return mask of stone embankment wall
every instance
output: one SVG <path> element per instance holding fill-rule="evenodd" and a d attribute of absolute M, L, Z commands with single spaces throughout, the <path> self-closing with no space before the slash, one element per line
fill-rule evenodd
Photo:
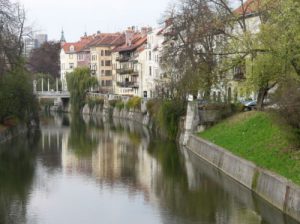
<path fill-rule="evenodd" d="M 187 142 L 186 147 L 191 151 L 200 157 L 219 169 L 232 178 L 245 186 L 267 201 L 271 204 L 298 221 L 300 221 L 300 187 L 294 184 L 285 178 L 257 166 L 253 163 L 234 155 L 226 150 L 194 135 L 190 135 L 189 139 Z"/>
<path fill-rule="evenodd" d="M 2 143 L 11 139 L 21 134 L 26 133 L 28 129 L 27 130 L 26 126 L 22 125 L 18 125 L 18 126 L 6 129 L 6 130 L 0 133 L 0 143 Z"/>
<path fill-rule="evenodd" d="M 151 128 L 152 124 L 150 117 L 146 110 L 140 110 L 130 109 L 128 110 L 124 108 L 124 109 L 113 108 L 105 104 L 104 106 L 97 105 L 92 108 L 91 108 L 86 104 L 83 109 L 82 112 L 84 114 L 96 115 L 109 117 L 110 116 L 117 118 L 125 119 L 127 120 L 131 120 L 147 126 Z"/>
<path fill-rule="evenodd" d="M 197 109 L 197 104 L 189 101 L 187 109 L 187 114 L 183 121 L 180 139 L 180 143 L 188 149 L 217 168 L 236 181 L 254 192 L 262 198 L 285 213 L 294 218 L 295 220 L 300 221 L 300 187 L 283 177 L 257 166 L 253 163 L 237 156 L 226 150 L 210 142 L 193 135 L 197 130 L 197 124 L 201 124 L 201 118 Z"/>

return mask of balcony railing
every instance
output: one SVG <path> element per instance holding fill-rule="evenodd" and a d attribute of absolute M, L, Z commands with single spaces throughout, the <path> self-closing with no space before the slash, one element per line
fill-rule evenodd
<path fill-rule="evenodd" d="M 117 84 L 119 87 L 130 88 L 139 88 L 139 84 L 136 82 L 117 82 Z"/>
<path fill-rule="evenodd" d="M 126 74 L 133 74 L 134 73 L 134 69 L 130 68 L 119 68 L 121 69 L 117 69 L 116 72 L 121 75 Z"/>
<path fill-rule="evenodd" d="M 130 57 L 128 56 L 120 56 L 116 58 L 116 61 L 122 62 L 126 62 L 130 60 Z"/>

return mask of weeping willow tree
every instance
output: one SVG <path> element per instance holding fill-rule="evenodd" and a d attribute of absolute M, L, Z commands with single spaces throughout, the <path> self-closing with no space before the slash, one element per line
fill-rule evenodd
<path fill-rule="evenodd" d="M 67 83 L 71 96 L 71 101 L 72 111 L 76 113 L 81 111 L 85 103 L 85 101 L 86 95 L 90 88 L 95 87 L 99 84 L 96 78 L 90 76 L 90 72 L 89 68 L 77 68 L 72 72 L 68 74 L 67 75 Z"/>

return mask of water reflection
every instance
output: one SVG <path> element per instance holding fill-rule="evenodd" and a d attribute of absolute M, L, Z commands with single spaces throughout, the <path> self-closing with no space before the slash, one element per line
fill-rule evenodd
<path fill-rule="evenodd" d="M 25 136 L 22 136 L 4 144 L 0 144 L 0 223 L 8 223 L 12 224 L 17 223 L 24 223 L 26 219 L 27 206 L 28 198 L 28 194 L 31 190 L 35 174 L 35 161 L 37 153 L 37 144 L 39 137 L 39 133 L 34 133 L 31 137 L 29 141 L 24 141 Z"/>
<path fill-rule="evenodd" d="M 284 215 L 261 200 L 253 196 L 251 192 L 231 180 L 212 167 L 184 149 L 178 150 L 174 142 L 163 142 L 158 139 L 152 139 L 145 127 L 117 119 L 109 122 L 98 117 L 73 117 L 65 116 L 45 117 L 43 121 L 40 136 L 26 140 L 22 138 L 0 146 L 0 223 L 134 223 L 179 223 L 183 224 L 198 223 L 245 223 L 249 224 L 268 223 L 282 224 L 294 222 Z"/>

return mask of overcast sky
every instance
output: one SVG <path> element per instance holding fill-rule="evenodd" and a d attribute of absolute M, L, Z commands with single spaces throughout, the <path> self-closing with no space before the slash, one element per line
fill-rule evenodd
<path fill-rule="evenodd" d="M 96 33 L 98 29 L 102 32 L 109 32 L 120 31 L 129 26 L 155 26 L 162 16 L 168 5 L 173 0 L 15 0 L 20 2 L 25 7 L 27 14 L 28 24 L 33 25 L 34 30 L 38 30 L 42 33 L 47 33 L 50 40 L 59 40 L 60 38 L 61 29 L 64 29 L 67 41 L 76 41 L 83 35 L 85 31 L 89 34 Z"/>

